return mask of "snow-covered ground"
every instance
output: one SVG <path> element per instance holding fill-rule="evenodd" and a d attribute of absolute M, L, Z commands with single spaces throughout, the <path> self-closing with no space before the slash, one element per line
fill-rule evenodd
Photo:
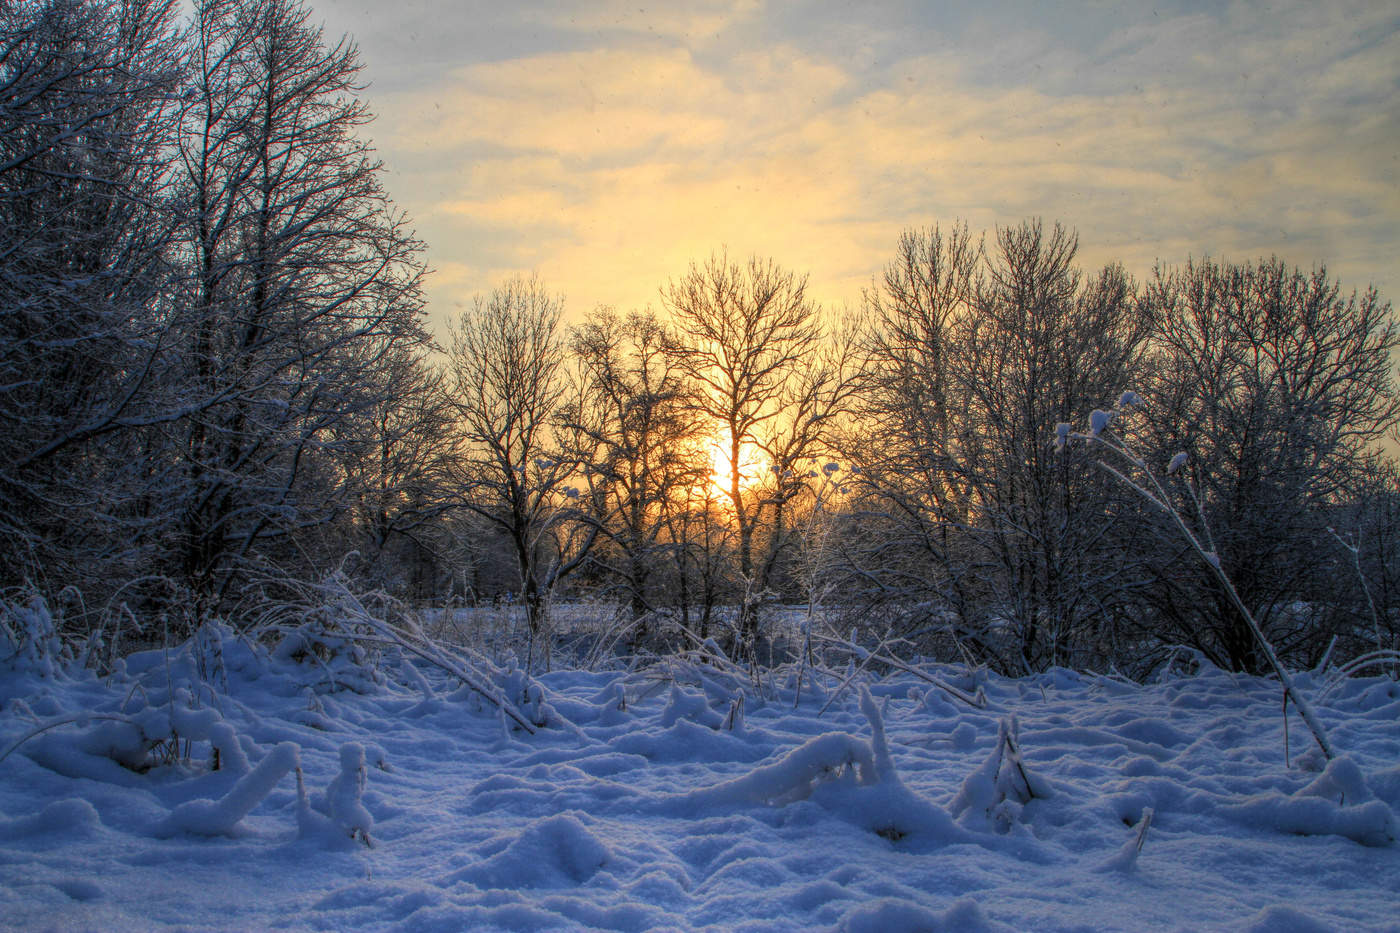
<path fill-rule="evenodd" d="M 756 689 L 726 669 L 681 661 L 629 674 L 558 671 L 534 680 L 497 673 L 491 685 L 522 699 L 522 718 L 546 723 L 532 734 L 438 668 L 385 653 L 374 670 L 293 650 L 270 654 L 216 630 L 181 650 L 135 655 L 108 678 L 54 665 L 39 652 L 0 660 L 0 808 L 0 926 L 19 929 L 802 930 L 1400 929 L 1400 684 L 1379 676 L 1329 684 L 1322 675 L 1299 675 L 1343 754 L 1327 768 L 1295 718 L 1287 754 L 1278 684 L 1210 669 L 1144 686 L 1062 670 L 1014 681 L 946 666 L 923 669 L 951 691 L 906 674 L 881 679 L 859 674 L 846 690 L 830 672 L 795 689 L 795 671 L 780 672 Z"/>

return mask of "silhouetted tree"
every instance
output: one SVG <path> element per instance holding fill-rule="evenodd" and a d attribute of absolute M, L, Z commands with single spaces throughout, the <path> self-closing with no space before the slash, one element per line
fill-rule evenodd
<path fill-rule="evenodd" d="M 579 524 L 565 505 L 576 468 L 567 458 L 560 415 L 567 385 L 565 378 L 566 344 L 560 325 L 562 299 L 548 294 L 540 280 L 512 277 L 462 314 L 450 333 L 450 392 L 464 442 L 455 474 L 463 490 L 462 504 L 488 521 L 506 538 L 516 569 L 532 638 L 547 634 L 547 599 L 556 584 L 579 565 L 592 542 L 592 534 L 579 535 Z"/>
<path fill-rule="evenodd" d="M 983 252 L 963 229 L 905 234 L 899 259 L 886 272 L 885 289 L 868 297 L 877 324 L 872 343 L 871 414 L 883 422 L 865 457 L 867 502 L 896 533 L 874 544 L 880 557 L 867 557 L 875 577 L 897 591 L 909 580 L 932 588 L 931 619 L 947 610 L 960 619 L 954 635 L 1005 668 L 1031 668 L 1091 657 L 1102 640 L 1103 621 L 1125 611 L 1131 581 L 1121 537 L 1128 528 L 1107 506 L 1115 494 L 1103 476 L 1054 454 L 1054 426 L 1135 381 L 1146 334 L 1127 275 L 1113 265 L 1087 279 L 1074 264 L 1078 237 L 1058 226 L 1047 231 L 1035 221 L 998 230 L 993 251 Z M 917 567 L 917 558 L 890 554 L 893 541 L 934 559 L 935 575 Z"/>
<path fill-rule="evenodd" d="M 758 606 L 767 589 L 778 549 L 782 546 L 782 507 L 795 493 L 789 474 L 797 463 L 813 454 L 832 421 L 845 411 L 850 396 L 849 355 L 844 349 L 826 351 L 830 337 L 816 305 L 806 297 L 806 279 L 754 257 L 743 267 L 720 254 L 691 269 L 663 290 L 663 299 L 674 320 L 671 351 L 682 371 L 698 384 L 697 409 L 717 426 L 727 450 L 727 489 L 737 531 L 738 571 L 746 591 L 740 605 L 740 638 L 752 647 L 758 632 Z M 768 476 L 745 476 L 744 457 L 750 445 L 765 452 L 764 462 L 755 466 Z"/>
<path fill-rule="evenodd" d="M 178 403 L 165 393 L 167 332 L 170 324 L 171 228 L 166 151 L 172 139 L 172 96 L 180 79 L 174 2 L 147 0 L 108 3 L 50 0 L 0 5 L 0 568 L 0 587 L 28 581 L 60 588 L 77 578 L 93 590 L 109 590 L 123 576 L 137 574 L 157 533 L 147 509 L 165 478 L 150 427 L 177 416 Z"/>
<path fill-rule="evenodd" d="M 630 607 L 634 644 L 647 637 L 646 616 L 654 607 L 650 591 L 655 576 L 667 566 L 666 552 L 683 543 L 666 540 L 667 521 L 680 506 L 687 491 L 710 482 L 710 461 L 699 437 L 700 425 L 693 404 L 693 388 L 665 349 L 663 328 L 653 313 L 633 313 L 621 318 L 609 309 L 600 309 L 571 331 L 570 345 L 577 368 L 575 395 L 566 413 L 577 447 L 574 454 L 589 488 L 593 515 L 604 541 L 594 548 L 592 560 L 620 585 Z"/>

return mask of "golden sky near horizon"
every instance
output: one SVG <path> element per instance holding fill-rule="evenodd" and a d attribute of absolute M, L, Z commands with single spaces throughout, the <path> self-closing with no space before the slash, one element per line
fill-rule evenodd
<path fill-rule="evenodd" d="M 1306 269 L 1324 261 L 1348 289 L 1374 283 L 1391 301 L 1400 293 L 1400 5 L 1381 3 L 1118 4 L 759 2 L 514 4 L 415 0 L 310 0 L 331 35 L 349 33 L 360 46 L 376 121 L 367 131 L 391 171 L 386 184 L 428 245 L 430 311 L 437 326 L 513 272 L 536 272 L 576 316 L 602 302 L 624 309 L 658 305 L 658 288 L 722 246 L 735 258 L 755 253 L 810 277 L 809 293 L 827 306 L 853 305 L 891 257 L 901 229 L 964 219 L 976 230 L 1038 216 L 1078 229 L 1084 265 L 1119 261 L 1141 278 L 1157 260 L 1175 264 L 1202 253 L 1239 260 L 1274 254 Z"/>

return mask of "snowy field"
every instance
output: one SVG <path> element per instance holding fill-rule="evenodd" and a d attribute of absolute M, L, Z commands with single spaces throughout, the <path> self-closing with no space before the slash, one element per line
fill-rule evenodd
<path fill-rule="evenodd" d="M 484 689 L 520 698 L 521 725 L 440 669 L 387 651 L 372 668 L 341 653 L 324 660 L 293 642 L 269 655 L 222 631 L 178 651 L 137 654 L 109 678 L 57 665 L 38 651 L 0 652 L 0 927 L 20 929 L 556 930 L 998 930 L 1211 929 L 1291 931 L 1400 929 L 1400 685 L 1388 679 L 1299 675 L 1343 754 L 1326 768 L 1296 718 L 1286 753 L 1278 684 L 1208 669 L 1142 686 L 1062 670 L 1014 681 L 945 666 L 885 678 L 806 675 L 798 696 L 795 671 L 779 671 L 756 688 L 728 667 L 683 660 L 631 674 L 560 671 L 530 681 L 518 673 L 491 671 Z"/>

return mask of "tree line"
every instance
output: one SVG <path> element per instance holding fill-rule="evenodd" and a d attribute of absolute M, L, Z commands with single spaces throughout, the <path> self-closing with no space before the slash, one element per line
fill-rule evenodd
<path fill-rule="evenodd" d="M 285 0 L 201 0 L 183 20 L 174 0 L 5 2 L 0 20 L 0 344 L 0 543 L 3 583 L 183 614 L 185 624 L 253 595 L 257 579 L 313 565 L 340 542 L 338 527 L 384 477 L 363 470 L 399 419 L 429 416 L 413 407 L 433 387 L 422 317 L 422 248 L 381 187 L 382 167 L 358 133 L 370 116 L 356 96 L 359 64 L 349 41 L 328 43 L 304 6 Z"/>
<path fill-rule="evenodd" d="M 173 0 L 44 0 L 0 5 L 0 582 L 9 598 L 42 593 L 76 632 L 98 631 L 115 612 L 185 630 L 207 618 L 256 619 L 289 582 L 334 572 L 422 606 L 493 598 L 521 606 L 533 642 L 548 645 L 556 600 L 589 597 L 615 614 L 618 650 L 659 651 L 713 636 L 754 657 L 795 649 L 784 606 L 925 652 L 1018 672 L 1058 665 L 1139 673 L 1184 647 L 1227 669 L 1260 668 L 1248 626 L 1165 514 L 1127 488 L 1097 447 L 1057 443 L 1057 427 L 1131 398 L 1112 426 L 1164 483 L 1280 653 L 1295 665 L 1395 646 L 1400 630 L 1400 480 L 1381 442 L 1400 420 L 1394 363 L 1400 326 L 1375 290 L 1347 294 L 1322 266 L 1306 273 L 1276 258 L 1157 267 L 1140 283 L 1118 265 L 1084 271 L 1073 231 L 1031 220 L 975 236 L 965 225 L 907 230 L 857 308 L 824 311 L 807 294 L 808 279 L 767 259 L 712 254 L 661 286 L 658 310 L 595 309 L 566 324 L 563 302 L 537 278 L 513 277 L 474 301 L 437 349 L 424 326 L 422 245 L 380 185 L 383 169 L 365 139 L 354 45 L 328 39 L 297 0 L 198 0 L 185 18 Z"/>

